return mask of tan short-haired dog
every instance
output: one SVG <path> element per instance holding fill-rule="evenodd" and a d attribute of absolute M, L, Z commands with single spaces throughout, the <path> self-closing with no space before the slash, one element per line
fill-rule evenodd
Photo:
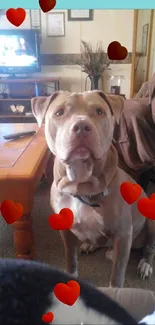
<path fill-rule="evenodd" d="M 144 278 L 152 275 L 152 262 L 154 254 L 155 242 L 155 222 L 144 218 L 138 211 L 136 204 L 128 205 L 123 199 L 120 193 L 120 186 L 123 182 L 128 181 L 135 183 L 125 172 L 118 167 L 118 158 L 116 150 L 112 144 L 114 124 L 118 123 L 121 112 L 123 108 L 123 97 L 106 95 L 101 91 L 91 91 L 80 93 L 72 93 L 60 91 L 48 97 L 37 97 L 32 99 L 32 110 L 40 126 L 45 118 L 45 133 L 47 142 L 51 152 L 55 155 L 54 172 L 54 181 L 51 190 L 51 197 L 50 201 L 53 209 L 57 214 L 63 208 L 70 208 L 74 214 L 74 223 L 71 231 L 62 231 L 61 236 L 64 242 L 67 265 L 67 271 L 75 274 L 77 271 L 77 260 L 76 256 L 77 244 L 77 239 L 89 246 L 92 245 L 104 244 L 110 237 L 113 243 L 114 253 L 112 270 L 110 281 L 112 286 L 122 287 L 124 284 L 126 268 L 128 263 L 133 240 L 139 235 L 147 224 L 149 232 L 148 234 L 146 230 L 147 240 L 147 244 L 145 248 L 144 258 L 140 261 L 139 268 L 140 275 Z M 142 196 L 146 196 L 143 191 Z"/>

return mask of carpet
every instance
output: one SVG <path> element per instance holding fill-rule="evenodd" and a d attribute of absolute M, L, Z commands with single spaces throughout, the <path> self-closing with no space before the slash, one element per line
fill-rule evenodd
<path fill-rule="evenodd" d="M 34 208 L 32 214 L 36 248 L 36 259 L 57 267 L 61 269 L 65 269 L 65 263 L 63 245 L 60 237 L 59 232 L 51 230 L 48 224 L 48 218 L 52 212 L 49 203 L 50 187 L 45 183 L 43 183 L 37 188 L 34 203 Z M 96 286 L 108 286 L 112 263 L 105 258 L 105 250 L 103 249 L 89 255 L 79 255 L 79 276 L 84 279 L 86 279 Z M 155 272 L 150 280 L 142 280 L 137 275 L 137 266 L 140 259 L 140 251 L 132 251 L 127 269 L 125 286 L 130 287 L 141 288 L 155 290 Z M 13 236 L 12 227 L 6 224 L 2 217 L 0 220 L 0 257 L 14 257 Z M 153 191 L 152 187 L 150 184 L 149 192 Z"/>

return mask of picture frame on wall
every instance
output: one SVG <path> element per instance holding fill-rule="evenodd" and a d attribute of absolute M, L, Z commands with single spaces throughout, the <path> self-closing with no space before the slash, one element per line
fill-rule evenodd
<path fill-rule="evenodd" d="M 93 10 L 91 9 L 86 10 L 88 9 L 84 10 L 68 10 L 68 21 L 92 21 L 93 19 Z"/>
<path fill-rule="evenodd" d="M 35 10 L 33 9 L 30 10 L 30 15 L 31 29 L 39 29 L 40 31 L 41 27 L 41 11 L 38 9 Z"/>
<path fill-rule="evenodd" d="M 40 43 L 42 40 L 42 34 L 41 19 L 41 11 L 39 9 L 33 10 L 35 9 L 32 9 L 28 12 L 30 12 L 30 19 L 31 29 L 39 30 L 40 39 Z"/>
<path fill-rule="evenodd" d="M 61 37 L 65 36 L 65 13 L 63 12 L 51 12 L 47 13 L 47 36 L 50 37 Z"/>
<path fill-rule="evenodd" d="M 147 54 L 148 37 L 149 28 L 149 24 L 145 24 L 144 26 L 143 24 L 142 37 L 142 45 L 141 52 L 142 56 L 146 56 Z"/>

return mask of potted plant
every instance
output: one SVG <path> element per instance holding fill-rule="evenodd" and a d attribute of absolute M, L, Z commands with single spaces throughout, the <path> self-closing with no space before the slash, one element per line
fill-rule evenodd
<path fill-rule="evenodd" d="M 87 74 L 87 78 L 89 78 L 91 83 L 91 90 L 98 89 L 99 85 L 99 81 L 105 70 L 107 70 L 110 64 L 110 60 L 108 60 L 107 55 L 103 49 L 102 50 L 102 46 L 101 41 L 97 43 L 95 51 L 94 51 L 91 42 L 81 41 L 81 54 L 79 58 L 74 62 L 82 68 L 82 72 L 84 72 Z"/>

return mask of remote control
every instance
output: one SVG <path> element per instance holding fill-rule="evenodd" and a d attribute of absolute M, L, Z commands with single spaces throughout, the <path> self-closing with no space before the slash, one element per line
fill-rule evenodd
<path fill-rule="evenodd" d="M 36 132 L 37 131 L 29 131 L 25 132 L 21 132 L 7 135 L 6 135 L 2 137 L 6 140 L 15 139 L 19 139 L 21 137 L 34 135 Z"/>

